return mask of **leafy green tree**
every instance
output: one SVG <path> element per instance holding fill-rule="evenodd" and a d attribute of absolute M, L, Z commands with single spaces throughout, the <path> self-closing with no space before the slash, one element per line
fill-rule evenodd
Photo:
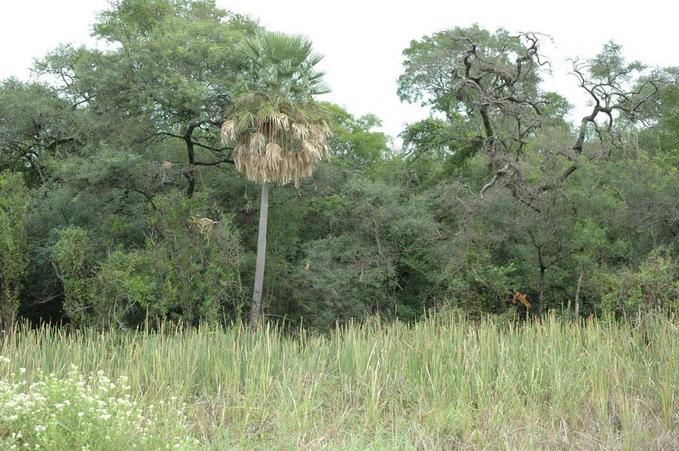
<path fill-rule="evenodd" d="M 213 1 L 126 0 L 114 3 L 99 16 L 94 27 L 94 37 L 107 41 L 99 48 L 60 46 L 36 64 L 35 71 L 42 76 L 40 85 L 23 85 L 9 81 L 4 85 L 0 135 L 2 154 L 8 157 L 6 166 L 23 171 L 30 186 L 35 187 L 34 208 L 28 224 L 30 262 L 22 296 L 22 313 L 36 321 L 48 316 L 59 322 L 64 295 L 61 281 L 52 264 L 53 247 L 59 238 L 56 231 L 75 226 L 86 230 L 95 252 L 93 264 L 100 264 L 108 252 L 133 250 L 144 246 L 153 211 L 158 207 L 155 199 L 182 188 L 188 197 L 206 189 L 201 183 L 211 184 L 233 165 L 231 150 L 220 143 L 219 132 L 232 91 L 245 65 L 235 45 L 259 28 L 254 21 L 218 8 Z M 11 158 L 26 147 L 34 149 L 30 160 Z M 230 199 L 222 205 L 235 205 L 239 199 Z M 7 147 L 21 142 L 21 148 Z"/>
<path fill-rule="evenodd" d="M 630 317 L 641 311 L 645 312 L 662 311 L 676 312 L 679 307 L 679 264 L 668 253 L 666 248 L 658 248 L 651 251 L 638 267 L 625 267 L 620 271 L 600 273 L 596 284 L 602 299 L 602 311 L 617 316 Z"/>
<path fill-rule="evenodd" d="M 649 150 L 675 168 L 679 168 L 679 67 L 665 69 L 662 74 L 664 83 L 660 84 L 656 103 L 650 126 L 640 131 L 637 135 L 639 146 Z"/>
<path fill-rule="evenodd" d="M 74 324 L 85 325 L 103 320 L 95 315 L 95 306 L 94 275 L 96 271 L 95 265 L 93 244 L 90 235 L 85 229 L 78 227 L 70 227 L 59 231 L 59 237 L 52 250 L 54 262 L 57 269 L 57 274 L 62 284 L 64 295 L 63 309 L 67 316 Z"/>
<path fill-rule="evenodd" d="M 521 154 L 533 132 L 540 125 L 541 107 L 547 102 L 539 87 L 544 60 L 539 51 L 539 36 L 533 33 L 521 33 L 515 36 L 502 29 L 492 33 L 475 25 L 468 28 L 456 28 L 439 32 L 413 42 L 404 52 L 404 71 L 399 80 L 398 93 L 402 100 L 411 102 L 420 101 L 445 115 L 452 123 L 461 113 L 472 121 L 476 134 L 470 137 L 468 146 L 479 142 L 489 157 L 489 166 L 495 176 L 516 175 L 517 169 L 512 166 L 509 156 Z"/>
<path fill-rule="evenodd" d="M 337 192 L 317 201 L 321 202 L 315 221 L 328 223 L 323 237 L 305 243 L 303 258 L 293 276 L 299 282 L 293 296 L 301 305 L 302 314 L 308 322 L 319 327 L 328 327 L 352 318 L 361 319 L 373 313 L 410 320 L 416 318 L 432 303 L 442 260 L 437 249 L 441 238 L 439 227 L 428 207 L 430 200 L 423 196 L 413 196 L 401 187 L 382 181 L 373 181 L 356 175 Z"/>
<path fill-rule="evenodd" d="M 186 179 L 186 196 L 191 197 L 195 191 L 199 167 L 232 164 L 230 149 L 219 145 L 219 131 L 237 79 L 245 68 L 240 53 L 236 51 L 237 44 L 259 28 L 253 21 L 218 8 L 214 1 L 170 0 L 123 0 L 112 4 L 111 8 L 101 13 L 93 29 L 93 35 L 107 43 L 108 50 L 89 49 L 84 47 L 61 46 L 36 65 L 38 72 L 57 80 L 59 92 L 76 107 L 85 107 L 106 119 L 92 131 L 107 137 L 112 131 L 127 144 L 134 143 L 142 151 L 150 141 L 171 142 L 183 149 L 183 162 L 176 162 L 177 174 Z M 128 132 L 120 134 L 120 128 Z"/>
<path fill-rule="evenodd" d="M 47 181 L 49 174 L 45 167 L 47 159 L 76 142 L 82 141 L 83 137 L 78 127 L 77 118 L 80 112 L 74 112 L 69 102 L 59 97 L 58 92 L 47 85 L 23 82 L 10 78 L 0 83 L 0 169 L 23 173 L 29 187 L 39 186 Z"/>
<path fill-rule="evenodd" d="M 176 194 L 156 199 L 157 209 L 153 214 L 144 247 L 126 252 L 116 251 L 108 255 L 99 268 L 94 283 L 97 298 L 107 309 L 106 316 L 122 327 L 136 326 L 146 321 L 154 322 L 166 319 L 193 324 L 201 322 L 217 322 L 224 318 L 237 318 L 240 314 L 242 297 L 240 282 L 240 271 L 242 252 L 238 233 L 233 227 L 231 217 L 211 208 L 205 208 L 206 204 L 195 198 L 190 201 Z"/>
<path fill-rule="evenodd" d="M 22 278 L 26 267 L 26 251 L 27 245 L 25 228 L 29 205 L 28 193 L 21 174 L 9 172 L 3 172 L 0 176 L 0 331 L 11 332 L 19 305 L 19 296 Z"/>
<path fill-rule="evenodd" d="M 147 322 L 154 323 L 166 319 L 193 324 L 203 321 L 217 321 L 223 317 L 236 318 L 240 313 L 241 306 L 240 267 L 242 259 L 242 250 L 237 232 L 233 227 L 231 218 L 207 206 L 205 201 L 199 197 L 190 200 L 177 194 L 155 198 L 156 209 L 151 216 L 149 227 L 143 247 L 129 250 L 116 249 L 101 256 L 91 232 L 75 227 L 62 230 L 52 250 L 64 289 L 64 310 L 72 322 L 79 325 L 113 325 L 123 328 L 135 327 Z"/>
<path fill-rule="evenodd" d="M 388 137 L 383 133 L 375 130 L 382 125 L 379 118 L 371 114 L 366 115 L 356 118 L 335 104 L 324 103 L 323 106 L 327 113 L 332 133 L 330 144 L 334 157 L 353 166 L 364 167 L 378 162 L 387 157 L 390 151 Z"/>

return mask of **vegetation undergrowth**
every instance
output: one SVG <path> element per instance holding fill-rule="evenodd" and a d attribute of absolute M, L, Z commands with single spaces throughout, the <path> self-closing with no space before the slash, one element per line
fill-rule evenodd
<path fill-rule="evenodd" d="M 2 341 L 0 440 L 11 444 L 19 430 L 29 442 L 52 450 L 76 443 L 55 440 L 83 440 L 77 444 L 106 450 L 99 440 L 107 435 L 114 441 L 126 434 L 129 441 L 148 433 L 150 438 L 140 448 L 155 449 L 168 445 L 199 449 L 292 448 L 394 449 L 505 448 L 585 448 L 670 449 L 679 447 L 679 329 L 675 320 L 652 316 L 636 322 L 607 322 L 593 319 L 579 324 L 548 317 L 541 323 L 511 324 L 492 319 L 475 322 L 452 316 L 429 319 L 413 324 L 369 322 L 344 326 L 325 336 L 301 332 L 293 338 L 272 326 L 264 326 L 256 333 L 241 327 L 165 328 L 159 332 L 67 331 L 48 326 L 22 330 Z M 26 423 L 17 429 L 7 415 L 12 408 L 6 399 L 30 399 L 41 407 L 20 418 Z M 88 419 L 88 428 L 74 418 L 81 410 Z M 156 416 L 151 408 L 171 404 Z M 113 416 L 103 421 L 98 408 Z M 144 414 L 158 422 L 140 420 Z M 36 431 L 38 424 L 48 427 L 46 431 Z"/>
<path fill-rule="evenodd" d="M 59 450 L 82 449 L 104 450 L 139 449 L 195 449 L 200 443 L 187 433 L 183 415 L 176 404 L 176 398 L 158 403 L 160 413 L 155 412 L 152 403 L 142 409 L 139 403 L 132 399 L 126 376 L 119 376 L 115 383 L 100 370 L 84 378 L 75 365 L 71 365 L 66 374 L 60 377 L 53 373 L 46 375 L 39 370 L 31 377 L 37 380 L 29 384 L 24 367 L 0 381 L 0 445 L 5 449 L 48 449 Z M 12 363 L 11 359 L 1 357 L 1 363 L 8 366 Z"/>

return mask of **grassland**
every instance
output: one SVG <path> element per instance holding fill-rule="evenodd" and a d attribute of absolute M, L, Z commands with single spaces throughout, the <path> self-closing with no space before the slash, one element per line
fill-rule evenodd
<path fill-rule="evenodd" d="M 344 327 L 328 335 L 285 335 L 271 326 L 254 333 L 239 327 L 181 330 L 168 327 L 161 332 L 68 332 L 50 327 L 21 331 L 1 342 L 0 353 L 12 363 L 0 368 L 0 378 L 11 378 L 19 367 L 30 382 L 40 372 L 65 374 L 73 363 L 83 372 L 102 370 L 110 377 L 127 376 L 134 397 L 145 408 L 176 397 L 184 403 L 191 431 L 205 449 L 413 449 L 489 448 L 512 449 L 548 448 L 679 449 L 679 330 L 676 322 L 658 318 L 638 324 L 589 321 L 583 324 L 561 323 L 554 318 L 515 327 L 490 321 L 472 322 L 457 318 L 438 318 L 411 325 L 374 323 Z"/>

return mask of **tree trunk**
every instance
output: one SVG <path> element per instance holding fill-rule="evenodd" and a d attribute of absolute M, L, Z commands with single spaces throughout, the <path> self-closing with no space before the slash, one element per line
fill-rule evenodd
<path fill-rule="evenodd" d="M 3 279 L 0 271 L 0 340 L 3 336 L 8 336 L 12 335 L 15 324 L 17 307 L 13 300 L 12 296 L 10 294 L 9 290 L 3 289 L 2 285 Z"/>
<path fill-rule="evenodd" d="M 545 297 L 545 269 L 546 269 L 542 263 L 542 259 L 541 257 L 540 268 L 540 291 L 538 294 L 538 303 L 537 307 L 536 312 L 538 319 L 542 319 L 542 310 L 544 309 Z"/>
<path fill-rule="evenodd" d="M 253 301 L 251 309 L 249 322 L 251 329 L 257 326 L 261 309 L 261 304 L 264 276 L 266 249 L 267 221 L 268 221 L 268 201 L 269 183 L 263 183 L 261 193 L 259 226 L 257 250 L 255 278 L 253 294 Z"/>
<path fill-rule="evenodd" d="M 574 304 L 575 304 L 574 309 L 575 307 L 574 315 L 576 323 L 577 322 L 579 322 L 580 311 L 580 307 L 579 302 L 581 286 L 583 278 L 584 273 L 582 268 L 581 267 L 579 278 L 577 283 Z"/>
<path fill-rule="evenodd" d="M 544 294 L 545 276 L 545 272 L 546 268 L 544 262 L 541 249 L 538 251 L 539 267 L 539 294 L 536 312 L 538 318 L 541 319 L 542 317 L 544 305 Z"/>
<path fill-rule="evenodd" d="M 195 191 L 196 177 L 195 155 L 194 144 L 192 138 L 192 133 L 199 124 L 193 123 L 188 125 L 183 138 L 185 142 L 187 151 L 188 167 L 183 172 L 183 174 L 187 180 L 186 196 L 191 199 Z"/>

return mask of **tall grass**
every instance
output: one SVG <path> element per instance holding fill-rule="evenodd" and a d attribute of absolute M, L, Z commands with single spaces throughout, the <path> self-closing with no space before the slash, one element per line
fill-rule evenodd
<path fill-rule="evenodd" d="M 207 448 L 296 448 L 393 449 L 470 447 L 475 448 L 636 448 L 679 449 L 679 330 L 674 322 L 658 318 L 638 326 L 590 321 L 580 325 L 560 322 L 553 318 L 521 326 L 510 326 L 489 320 L 474 323 L 457 318 L 431 319 L 413 325 L 372 323 L 345 327 L 325 336 L 305 334 L 289 338 L 270 325 L 254 333 L 239 327 L 128 333 L 85 331 L 68 333 L 48 326 L 35 330 L 24 330 L 1 342 L 0 355 L 10 358 L 13 368 L 0 366 L 0 377 L 7 377 L 20 366 L 30 378 L 39 371 L 65 373 L 73 363 L 86 372 L 104 370 L 110 377 L 127 376 L 138 399 L 147 406 L 175 396 L 186 402 L 195 432 Z"/>

